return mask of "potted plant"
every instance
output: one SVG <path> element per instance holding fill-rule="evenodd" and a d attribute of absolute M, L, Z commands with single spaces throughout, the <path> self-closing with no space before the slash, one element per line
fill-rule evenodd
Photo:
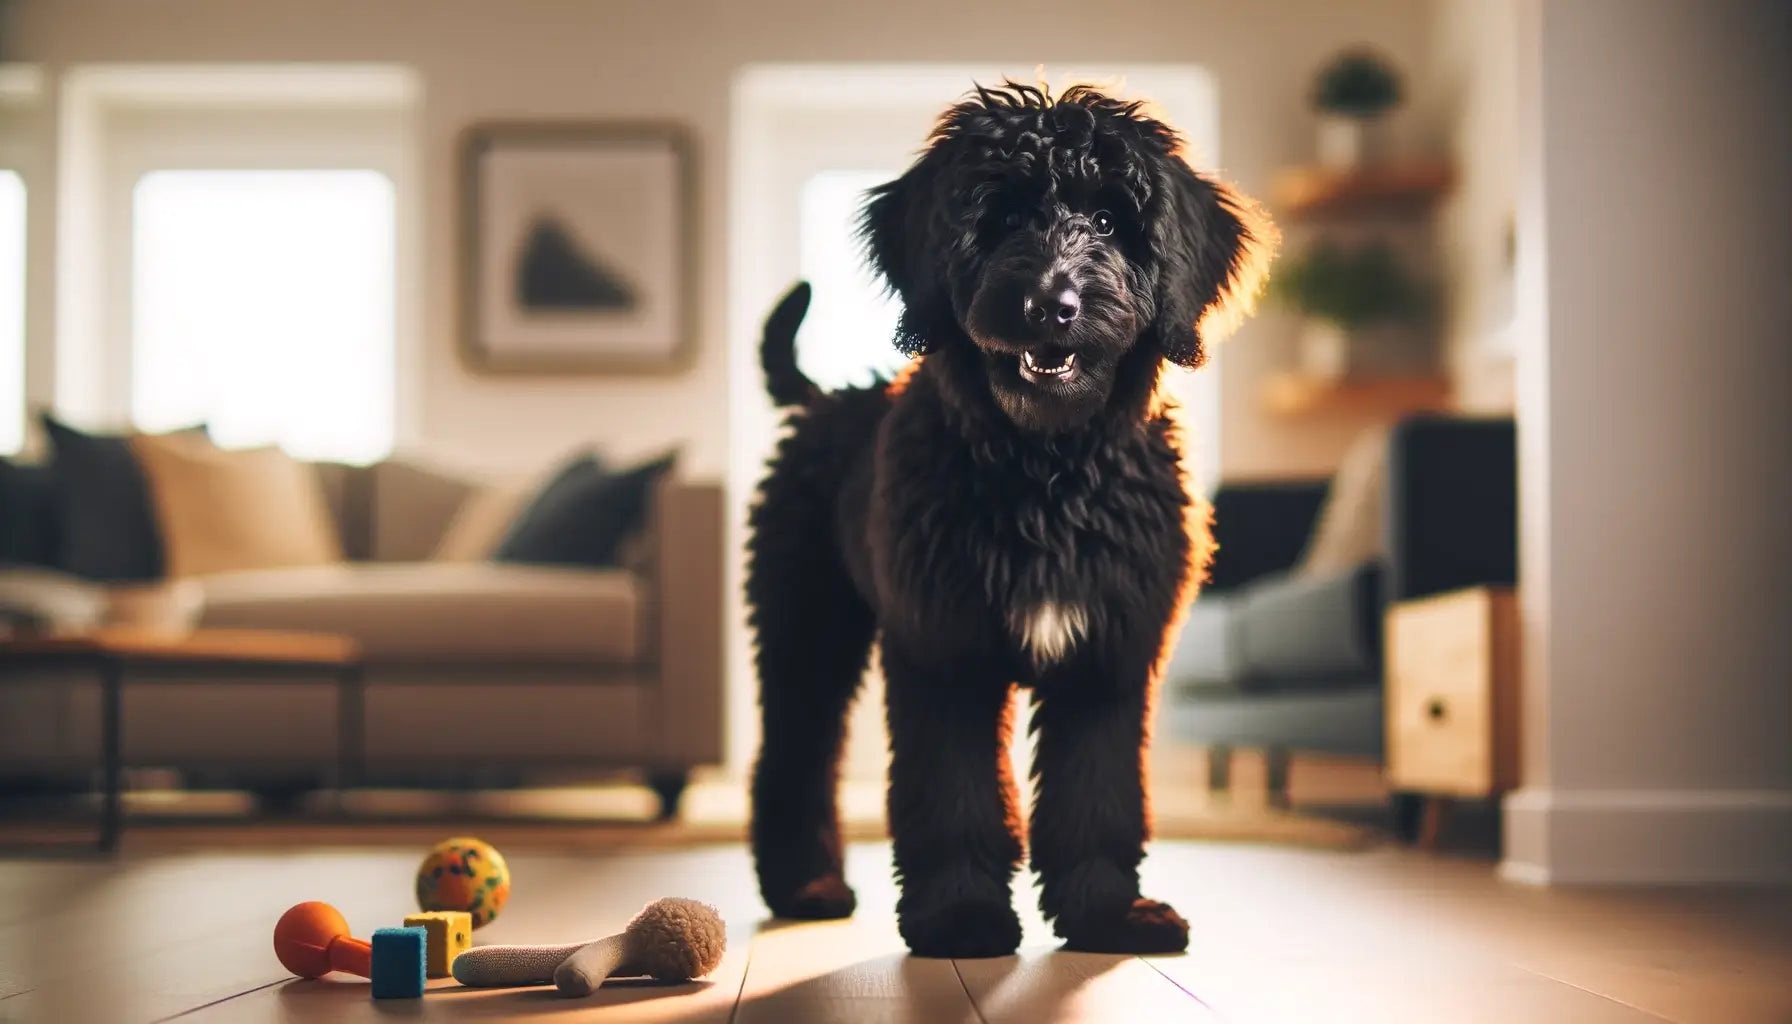
<path fill-rule="evenodd" d="M 1365 155 L 1365 137 L 1368 126 L 1375 123 L 1401 101 L 1401 83 L 1397 74 L 1389 64 L 1372 51 L 1357 49 L 1343 52 L 1321 71 L 1315 82 L 1312 103 L 1319 116 L 1318 157 L 1321 165 L 1338 169 L 1351 169 L 1362 163 Z"/>
<path fill-rule="evenodd" d="M 1305 318 L 1298 346 L 1300 368 L 1305 375 L 1331 381 L 1354 375 L 1415 369 L 1414 365 L 1427 357 L 1422 337 L 1411 329 L 1425 320 L 1432 308 L 1430 289 L 1406 274 L 1391 248 L 1382 242 L 1348 251 L 1324 242 L 1280 266 L 1269 282 L 1268 295 L 1271 301 Z"/>

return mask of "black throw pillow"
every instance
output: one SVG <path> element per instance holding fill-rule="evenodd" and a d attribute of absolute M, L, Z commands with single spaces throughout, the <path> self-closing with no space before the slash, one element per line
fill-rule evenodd
<path fill-rule="evenodd" d="M 495 561 L 524 564 L 617 567 L 625 541 L 645 527 L 655 484 L 675 465 L 676 453 L 671 453 L 621 473 L 608 473 L 592 456 L 583 456 L 570 462 L 546 484 L 510 529 L 494 555 Z"/>
<path fill-rule="evenodd" d="M 557 544 L 561 519 L 577 495 L 597 488 L 609 474 L 608 469 L 595 453 L 586 452 L 573 457 L 560 467 L 535 494 L 507 529 L 492 556 L 497 561 L 534 561 L 532 557 Z"/>
<path fill-rule="evenodd" d="M 90 580 L 109 582 L 139 582 L 159 580 L 164 574 L 164 550 L 145 477 L 126 436 L 83 433 L 45 414 L 41 417 L 51 442 L 58 493 L 58 568 Z"/>
<path fill-rule="evenodd" d="M 53 469 L 46 465 L 23 465 L 0 459 L 0 565 L 56 566 L 59 554 L 57 489 Z"/>

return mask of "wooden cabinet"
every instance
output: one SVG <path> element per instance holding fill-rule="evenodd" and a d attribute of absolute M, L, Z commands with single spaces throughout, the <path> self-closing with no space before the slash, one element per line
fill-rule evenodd
<path fill-rule="evenodd" d="M 1444 797 L 1484 798 L 1518 785 L 1520 713 L 1517 601 L 1511 589 L 1479 587 L 1393 605 L 1385 622 L 1387 780 L 1392 788 Z M 1442 806 L 1428 806 L 1426 830 L 1434 843 Z"/>

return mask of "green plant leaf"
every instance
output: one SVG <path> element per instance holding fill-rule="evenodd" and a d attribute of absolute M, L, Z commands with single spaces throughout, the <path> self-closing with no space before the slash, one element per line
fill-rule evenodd
<path fill-rule="evenodd" d="M 1306 317 L 1331 321 L 1347 331 L 1381 323 L 1418 321 L 1429 314 L 1431 307 L 1430 289 L 1409 277 L 1389 246 L 1377 243 L 1347 252 L 1329 243 L 1320 243 L 1298 257 L 1286 260 L 1269 281 L 1268 296 L 1274 303 Z"/>
<path fill-rule="evenodd" d="M 1357 117 L 1374 117 L 1397 105 L 1402 100 L 1400 78 L 1389 64 L 1374 52 L 1364 49 L 1343 52 L 1321 71 L 1316 80 L 1312 100 L 1315 109 L 1323 113 Z"/>

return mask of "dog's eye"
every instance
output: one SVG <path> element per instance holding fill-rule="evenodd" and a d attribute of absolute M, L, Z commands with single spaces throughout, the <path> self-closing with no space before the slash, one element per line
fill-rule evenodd
<path fill-rule="evenodd" d="M 1099 210 L 1092 216 L 1091 223 L 1096 234 L 1100 236 L 1107 236 L 1112 234 L 1115 224 L 1113 215 L 1109 211 Z"/>
<path fill-rule="evenodd" d="M 1003 219 L 1003 223 L 1006 228 L 1010 230 L 1018 229 L 1023 224 L 1023 216 L 1018 212 L 1009 212 Z"/>

